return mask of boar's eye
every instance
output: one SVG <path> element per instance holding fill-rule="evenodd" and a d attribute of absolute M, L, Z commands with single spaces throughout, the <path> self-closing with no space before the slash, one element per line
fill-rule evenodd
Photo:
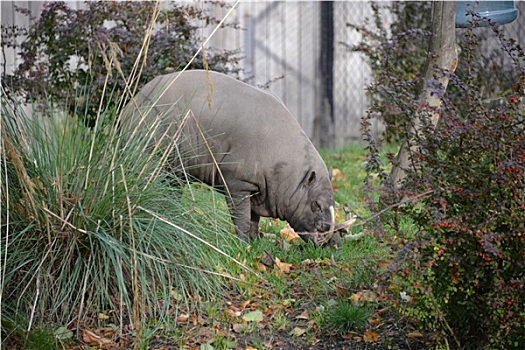
<path fill-rule="evenodd" d="M 319 203 L 320 202 L 314 201 L 313 201 L 311 205 L 311 208 L 313 212 L 319 212 L 321 211 L 321 207 Z"/>

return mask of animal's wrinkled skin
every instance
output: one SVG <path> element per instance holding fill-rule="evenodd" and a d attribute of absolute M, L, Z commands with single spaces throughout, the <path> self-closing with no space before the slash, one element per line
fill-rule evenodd
<path fill-rule="evenodd" d="M 280 100 L 269 94 L 223 74 L 198 70 L 159 76 L 144 86 L 127 108 L 122 125 L 138 127 L 151 125 L 160 115 L 170 121 L 158 129 L 155 133 L 172 135 L 179 133 L 176 143 L 179 150 L 185 150 L 184 165 L 191 175 L 225 193 L 237 234 L 245 241 L 258 237 L 259 217 L 273 217 L 288 221 L 296 232 L 329 231 L 331 222 L 330 206 L 334 206 L 334 196 L 328 170 L 316 149 L 297 122 Z"/>

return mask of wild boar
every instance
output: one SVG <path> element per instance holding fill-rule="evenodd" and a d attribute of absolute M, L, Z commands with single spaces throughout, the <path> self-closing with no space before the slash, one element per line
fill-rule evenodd
<path fill-rule="evenodd" d="M 177 137 L 169 139 L 177 143 L 177 149 L 185 151 L 182 164 L 189 174 L 225 194 L 237 235 L 246 242 L 258 236 L 260 217 L 272 217 L 285 220 L 298 232 L 329 232 L 333 227 L 334 194 L 329 173 L 325 164 L 314 146 L 294 117 L 280 100 L 274 96 L 224 74 L 211 71 L 191 70 L 156 77 L 144 86 L 127 107 L 124 117 L 124 125 L 133 126 L 150 125 L 157 117 L 170 121 L 158 128 L 157 133 L 172 135 L 178 133 Z"/>

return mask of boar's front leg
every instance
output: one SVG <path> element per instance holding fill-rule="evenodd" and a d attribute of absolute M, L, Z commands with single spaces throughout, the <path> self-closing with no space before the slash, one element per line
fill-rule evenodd
<path fill-rule="evenodd" d="M 234 223 L 236 232 L 237 234 L 244 242 L 249 243 L 250 240 L 258 237 L 258 227 L 260 216 L 251 210 L 250 192 L 243 192 L 232 194 L 232 197 L 226 196 L 232 219 Z"/>

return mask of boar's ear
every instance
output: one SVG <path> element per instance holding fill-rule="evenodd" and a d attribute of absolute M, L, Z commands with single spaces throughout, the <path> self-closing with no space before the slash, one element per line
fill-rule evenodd
<path fill-rule="evenodd" d="M 331 182 L 332 182 L 333 176 L 333 168 L 329 168 L 328 170 L 328 174 L 330 181 Z"/>
<path fill-rule="evenodd" d="M 306 187 L 311 187 L 316 181 L 316 175 L 315 171 L 312 171 L 311 173 L 307 175 Z"/>

